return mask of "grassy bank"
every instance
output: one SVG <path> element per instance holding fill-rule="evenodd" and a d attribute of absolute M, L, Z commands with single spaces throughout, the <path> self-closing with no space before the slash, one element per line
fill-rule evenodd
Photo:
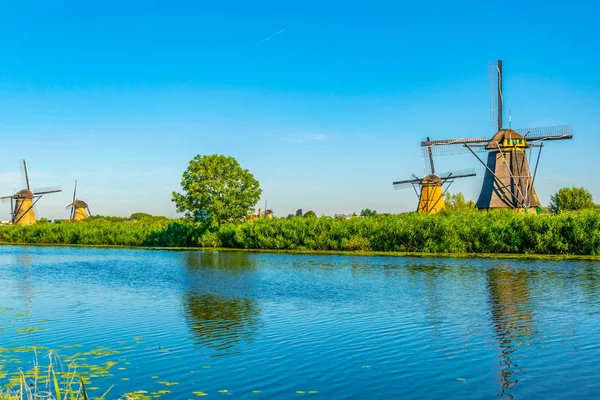
<path fill-rule="evenodd" d="M 552 215 L 520 214 L 506 209 L 507 211 L 450 213 L 430 216 L 413 213 L 400 215 L 383 215 L 361 219 L 301 218 L 262 220 L 246 223 L 231 223 L 207 229 L 195 223 L 183 220 L 145 219 L 128 221 L 118 220 L 101 220 L 72 223 L 68 222 L 43 224 L 31 226 L 0 226 L 0 242 L 9 243 L 97 245 L 163 247 L 216 247 L 240 249 L 300 250 L 317 251 L 360 251 L 422 253 L 480 253 L 600 255 L 600 212 L 593 210 Z"/>

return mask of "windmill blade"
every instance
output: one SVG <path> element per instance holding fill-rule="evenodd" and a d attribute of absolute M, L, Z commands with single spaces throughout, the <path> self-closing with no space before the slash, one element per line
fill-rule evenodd
<path fill-rule="evenodd" d="M 30 184 L 29 179 L 26 162 L 25 160 L 21 160 L 20 166 L 21 178 L 21 188 L 24 189 L 30 190 Z"/>
<path fill-rule="evenodd" d="M 0 202 L 4 204 L 10 203 L 11 201 L 12 196 L 6 196 L 4 197 L 0 197 Z"/>
<path fill-rule="evenodd" d="M 557 126 L 541 127 L 536 128 L 520 129 L 515 129 L 516 132 L 524 136 L 527 141 L 531 142 L 549 140 L 553 140 L 572 139 L 572 129 L 571 125 L 561 125 Z"/>
<path fill-rule="evenodd" d="M 467 143 L 475 152 L 482 152 L 486 151 L 485 147 L 488 143 L 488 139 L 484 137 L 477 138 L 460 138 L 444 140 L 426 141 L 421 142 L 422 152 L 422 156 L 428 158 L 434 155 L 453 155 L 470 153 L 465 146 Z"/>
<path fill-rule="evenodd" d="M 411 187 L 415 184 L 420 184 L 422 180 L 422 178 L 418 178 L 413 173 L 413 178 L 408 179 L 399 181 L 393 182 L 394 189 L 398 190 L 399 189 L 403 189 Z"/>
<path fill-rule="evenodd" d="M 502 60 L 498 60 L 493 62 L 488 63 L 489 88 L 490 90 L 490 123 L 500 131 L 503 127 L 503 83 L 502 64 Z"/>
<path fill-rule="evenodd" d="M 476 172 L 475 170 L 471 168 L 472 169 L 466 169 L 448 172 L 443 173 L 439 175 L 439 178 L 443 180 L 444 181 L 462 178 L 476 176 Z"/>
<path fill-rule="evenodd" d="M 62 192 L 62 188 L 59 186 L 52 186 L 48 187 L 43 187 L 35 189 L 32 191 L 34 195 L 41 195 L 53 193 Z"/>
<path fill-rule="evenodd" d="M 76 198 L 77 182 L 77 180 L 75 180 L 74 190 L 73 197 L 73 202 L 75 202 Z"/>

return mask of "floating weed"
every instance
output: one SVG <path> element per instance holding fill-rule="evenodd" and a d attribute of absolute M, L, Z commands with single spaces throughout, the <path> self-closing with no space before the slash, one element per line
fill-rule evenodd
<path fill-rule="evenodd" d="M 217 391 L 220 393 L 228 393 L 228 390 L 226 389 L 222 389 Z"/>
<path fill-rule="evenodd" d="M 296 393 L 302 395 L 306 394 L 306 392 L 304 391 L 296 391 Z"/>
<path fill-rule="evenodd" d="M 141 337 L 137 336 L 133 338 L 133 340 L 137 341 L 141 341 L 145 340 Z"/>
<path fill-rule="evenodd" d="M 197 391 L 195 392 L 191 392 L 196 396 L 200 397 L 204 396 L 207 396 L 207 393 L 201 391 Z"/>
<path fill-rule="evenodd" d="M 150 396 L 145 393 L 149 393 L 147 391 L 139 390 L 141 391 L 130 392 L 126 393 L 123 395 L 125 399 L 136 400 L 149 400 L 153 398 L 160 397 L 159 395 L 154 396 Z"/>
<path fill-rule="evenodd" d="M 466 379 L 464 378 L 458 377 L 460 378 L 456 378 L 457 381 L 466 381 Z"/>
<path fill-rule="evenodd" d="M 123 371 L 127 369 L 123 367 L 122 367 L 118 368 L 117 369 L 121 371 Z"/>
<path fill-rule="evenodd" d="M 308 394 L 312 395 L 320 393 L 317 391 L 312 390 L 314 391 L 309 391 Z"/>
<path fill-rule="evenodd" d="M 32 327 L 28 328 L 17 328 L 16 330 L 18 333 L 25 334 L 33 332 L 37 332 L 41 330 L 40 328 Z"/>
<path fill-rule="evenodd" d="M 152 379 L 157 379 L 160 377 L 158 376 L 151 376 Z"/>
<path fill-rule="evenodd" d="M 169 390 L 161 390 L 157 391 L 150 393 L 153 395 L 160 395 L 169 394 L 172 392 Z"/>
<path fill-rule="evenodd" d="M 369 365 L 364 365 L 366 366 L 362 366 L 361 368 L 365 369 L 369 369 L 372 367 Z"/>
<path fill-rule="evenodd" d="M 262 390 L 253 390 L 252 393 L 257 394 L 263 393 L 262 392 Z"/>
<path fill-rule="evenodd" d="M 157 352 L 164 353 L 168 353 L 171 351 L 167 349 L 162 349 Z"/>
<path fill-rule="evenodd" d="M 178 382 L 173 382 L 163 381 L 159 381 L 156 383 L 161 384 L 166 386 L 170 386 L 177 385 L 180 383 Z"/>
<path fill-rule="evenodd" d="M 127 381 L 131 379 L 127 377 L 126 377 L 121 378 L 122 381 Z"/>
<path fill-rule="evenodd" d="M 201 368 L 208 369 L 213 368 L 210 366 L 204 366 Z"/>

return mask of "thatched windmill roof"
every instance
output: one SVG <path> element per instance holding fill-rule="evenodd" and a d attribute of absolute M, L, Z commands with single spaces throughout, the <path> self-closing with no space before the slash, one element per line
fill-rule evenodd
<path fill-rule="evenodd" d="M 84 208 L 88 206 L 87 203 L 81 200 L 76 200 L 71 204 L 76 208 Z"/>
<path fill-rule="evenodd" d="M 421 183 L 424 185 L 440 185 L 440 187 L 443 183 L 443 182 L 437 175 L 433 174 L 428 174 L 430 175 L 425 176 L 422 181 Z"/>
<path fill-rule="evenodd" d="M 502 147 L 505 139 L 526 139 L 522 135 L 511 129 L 502 129 L 497 132 L 488 142 L 486 149 L 490 150 L 491 149 L 497 149 L 498 146 Z"/>
<path fill-rule="evenodd" d="M 34 197 L 34 196 L 33 192 L 27 189 L 25 189 L 17 192 L 15 196 L 19 198 L 33 199 Z"/>

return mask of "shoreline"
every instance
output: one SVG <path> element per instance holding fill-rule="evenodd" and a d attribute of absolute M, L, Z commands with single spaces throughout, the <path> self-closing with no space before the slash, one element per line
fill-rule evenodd
<path fill-rule="evenodd" d="M 551 254 L 513 253 L 442 253 L 408 252 L 359 251 L 319 250 L 288 250 L 266 249 L 248 249 L 213 247 L 164 247 L 112 245 L 98 245 L 51 243 L 32 243 L 0 242 L 0 246 L 18 246 L 95 248 L 121 249 L 155 251 L 192 251 L 215 252 L 239 252 L 273 254 L 308 255 L 316 255 L 329 256 L 333 255 L 344 256 L 367 257 L 396 257 L 419 258 L 444 258 L 467 259 L 514 259 L 527 260 L 572 261 L 600 261 L 600 256 L 588 255 Z"/>

